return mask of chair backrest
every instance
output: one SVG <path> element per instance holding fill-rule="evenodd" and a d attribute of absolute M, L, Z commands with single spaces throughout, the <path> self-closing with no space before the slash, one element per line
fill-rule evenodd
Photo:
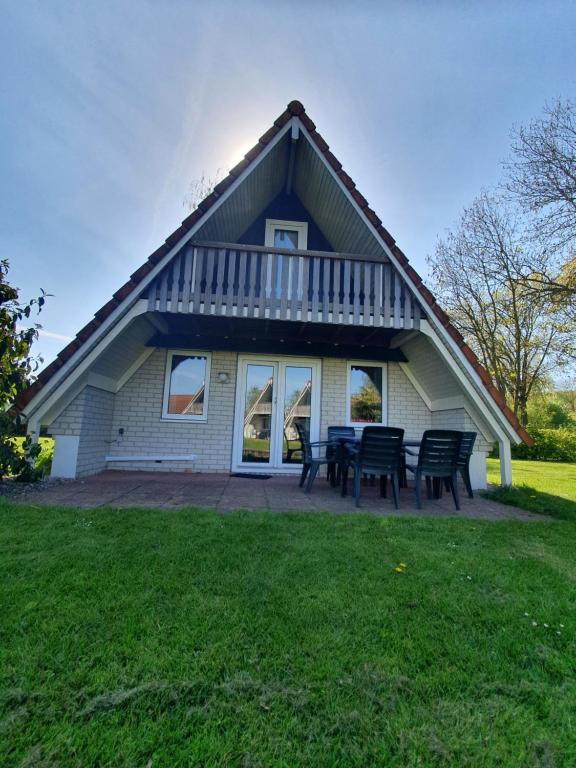
<path fill-rule="evenodd" d="M 462 435 L 458 460 L 458 466 L 466 466 L 470 459 L 477 435 L 477 432 L 463 432 Z"/>
<path fill-rule="evenodd" d="M 419 451 L 418 462 L 418 468 L 422 470 L 422 474 L 441 477 L 450 475 L 456 470 L 462 437 L 462 432 L 447 430 L 428 430 L 424 432 Z"/>
<path fill-rule="evenodd" d="M 404 430 L 399 428 L 371 426 L 364 428 L 359 451 L 359 461 L 363 467 L 392 471 L 399 470 L 401 463 L 401 452 L 404 435 Z"/>
<path fill-rule="evenodd" d="M 348 426 L 329 426 L 327 432 L 329 440 L 339 438 L 349 438 L 353 440 L 355 439 L 356 435 L 354 427 Z"/>
<path fill-rule="evenodd" d="M 299 422 L 295 421 L 295 425 L 302 448 L 303 463 L 309 463 L 312 458 L 312 453 L 310 445 L 310 441 L 308 433 L 304 426 Z"/>

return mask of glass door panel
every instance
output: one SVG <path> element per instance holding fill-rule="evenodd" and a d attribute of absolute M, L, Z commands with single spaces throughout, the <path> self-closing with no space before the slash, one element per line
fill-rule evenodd
<path fill-rule="evenodd" d="M 292 471 L 297 472 L 303 458 L 296 425 L 301 425 L 310 436 L 312 441 L 319 439 L 320 385 L 320 361 L 263 358 L 259 360 L 256 356 L 239 357 L 233 453 L 233 469 L 240 471 L 250 469 Z"/>
<path fill-rule="evenodd" d="M 271 457 L 271 439 L 273 431 L 273 410 L 275 399 L 275 365 L 250 363 L 245 367 L 245 389 L 243 419 L 242 448 L 241 463 L 269 464 Z"/>
<path fill-rule="evenodd" d="M 309 436 L 311 429 L 312 368 L 308 366 L 295 366 L 286 364 L 284 368 L 283 385 L 283 423 L 282 446 L 282 464 L 302 464 L 302 453 L 295 424 L 300 424 Z"/>

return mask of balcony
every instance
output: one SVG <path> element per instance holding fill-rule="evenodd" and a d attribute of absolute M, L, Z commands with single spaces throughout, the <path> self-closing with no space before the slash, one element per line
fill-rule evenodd
<path fill-rule="evenodd" d="M 361 255 L 326 252 L 284 250 L 258 246 L 204 242 L 188 244 L 154 280 L 147 292 L 148 310 L 171 313 L 317 323 L 408 330 L 418 330 L 423 316 L 418 302 L 404 280 L 391 264 Z"/>

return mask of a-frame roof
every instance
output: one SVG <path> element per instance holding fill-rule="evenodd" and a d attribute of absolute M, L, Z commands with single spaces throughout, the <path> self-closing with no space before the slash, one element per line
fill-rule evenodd
<path fill-rule="evenodd" d="M 292 101 L 274 123 L 260 138 L 257 143 L 215 188 L 147 260 L 113 296 L 103 307 L 96 312 L 94 317 L 39 375 L 35 382 L 18 397 L 15 406 L 22 410 L 73 356 L 86 345 L 115 310 L 130 296 L 137 292 L 148 275 L 213 207 L 234 182 L 251 167 L 292 118 L 298 118 L 321 155 L 353 199 L 363 216 L 385 243 L 392 257 L 403 270 L 418 294 L 446 331 L 477 374 L 493 401 L 522 440 L 530 445 L 532 440 L 493 383 L 490 376 L 458 331 L 451 323 L 448 316 L 436 302 L 435 298 L 394 240 L 366 199 L 357 189 L 355 183 L 329 148 L 328 144 L 316 129 L 314 122 L 309 117 L 300 101 Z"/>

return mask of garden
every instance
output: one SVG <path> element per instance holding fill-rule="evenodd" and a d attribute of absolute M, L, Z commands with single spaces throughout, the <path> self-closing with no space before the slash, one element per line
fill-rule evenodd
<path fill-rule="evenodd" d="M 576 702 L 575 585 L 576 487 L 560 473 L 539 485 L 540 474 L 530 477 L 534 494 L 550 499 L 549 517 L 533 523 L 294 514 L 233 513 L 226 516 L 192 508 L 176 511 L 46 508 L 0 502 L 0 557 L 3 562 L 0 765 L 66 765 L 229 765 L 546 766 L 575 764 L 576 750 L 571 723 Z"/>

